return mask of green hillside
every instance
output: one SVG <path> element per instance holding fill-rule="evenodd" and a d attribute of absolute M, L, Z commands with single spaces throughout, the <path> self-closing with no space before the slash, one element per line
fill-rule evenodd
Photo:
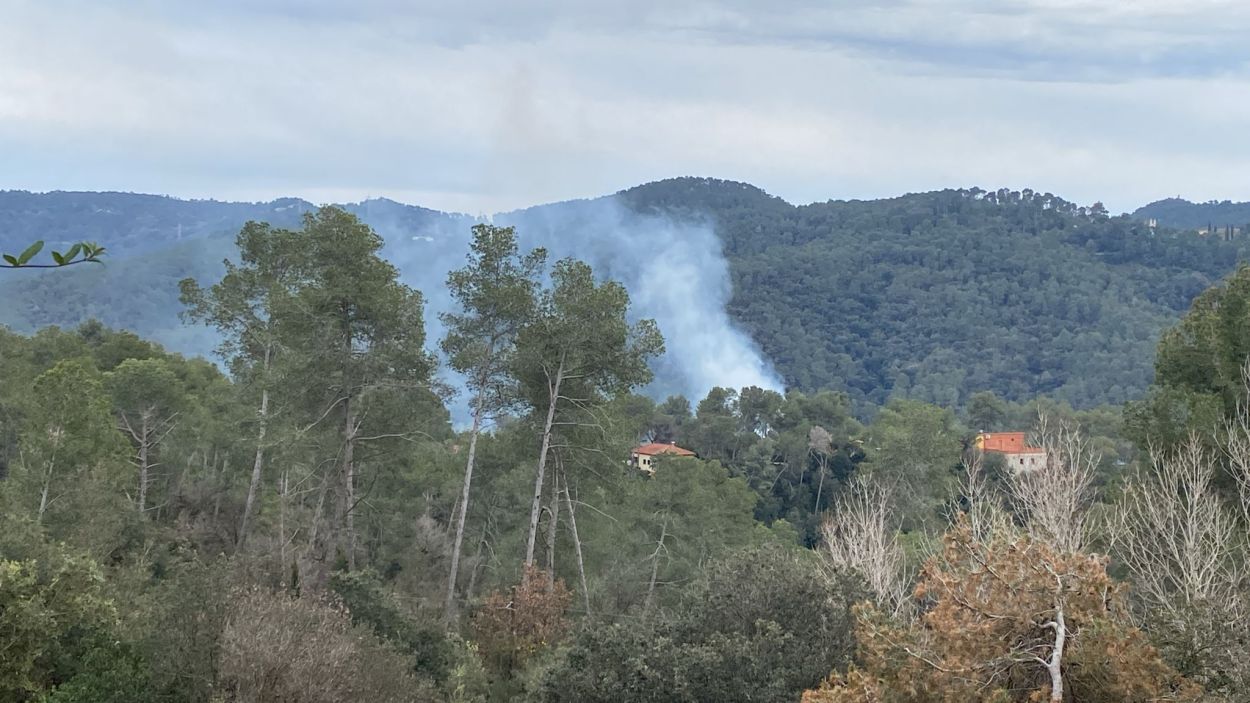
<path fill-rule="evenodd" d="M 1198 203 L 1179 198 L 1169 198 L 1153 202 L 1138 209 L 1132 214 L 1135 218 L 1143 221 L 1153 219 L 1161 226 L 1186 229 L 1204 229 L 1220 231 L 1230 227 L 1239 228 L 1244 232 L 1250 222 L 1250 202 L 1214 201 Z"/>
<path fill-rule="evenodd" d="M 0 190 L 0 250 L 15 250 L 36 239 L 42 239 L 53 245 L 86 240 L 105 244 L 116 256 L 162 249 L 172 243 L 235 231 L 247 220 L 263 220 L 284 226 L 297 226 L 301 214 L 313 208 L 312 204 L 291 197 L 264 203 L 236 203 L 207 200 L 182 200 L 165 196 L 114 192 L 66 192 L 35 193 Z"/>
<path fill-rule="evenodd" d="M 796 207 L 750 186 L 702 179 L 678 179 L 638 187 L 623 194 L 634 208 L 661 210 L 691 217 L 711 214 L 732 266 L 734 289 L 731 311 L 794 387 L 845 389 L 858 401 L 878 403 L 895 394 L 946 404 L 962 403 L 972 392 L 989 389 L 1014 400 L 1050 393 L 1080 406 L 1121 402 L 1140 394 L 1150 380 L 1155 340 L 1189 305 L 1194 296 L 1233 269 L 1246 247 L 1173 231 L 1151 232 L 1130 217 L 1114 217 L 1033 191 L 948 190 L 873 201 L 838 201 Z"/>
<path fill-rule="evenodd" d="M 1081 406 L 1121 402 L 1139 396 L 1151 380 L 1154 345 L 1162 329 L 1178 320 L 1196 294 L 1233 270 L 1247 249 L 1241 241 L 1228 242 L 1164 228 L 1153 233 L 1132 216 L 1117 217 L 1033 191 L 948 190 L 873 201 L 837 201 L 795 206 L 749 185 L 710 179 L 680 178 L 643 185 L 611 196 L 629 211 L 713 226 L 727 257 L 733 288 L 728 312 L 773 363 L 788 387 L 845 390 L 858 408 L 879 405 L 894 395 L 959 405 L 973 392 L 989 389 L 1013 401 L 1047 393 Z M 213 277 L 231 250 L 231 234 L 248 218 L 268 218 L 286 224 L 308 204 L 293 200 L 259 205 L 194 202 L 125 194 L 7 194 L 0 197 L 0 222 L 6 227 L 4 241 L 32 238 L 42 231 L 97 239 L 115 252 L 107 266 L 40 275 L 8 274 L 0 283 L 0 322 L 24 332 L 50 324 L 69 326 L 91 317 L 139 332 L 182 352 L 207 352 L 212 337 L 179 323 L 176 281 L 184 276 Z M 386 255 L 400 266 L 404 279 L 438 299 L 447 261 L 457 262 L 470 219 L 387 201 L 371 201 L 350 207 L 387 238 Z M 559 232 L 560 213 L 586 210 L 584 202 L 544 206 L 506 216 L 521 230 L 555 227 L 555 239 L 542 243 L 559 251 L 561 236 L 572 247 L 586 221 Z M 108 216 L 94 212 L 108 195 Z M 108 225 L 88 226 L 99 215 Z"/>

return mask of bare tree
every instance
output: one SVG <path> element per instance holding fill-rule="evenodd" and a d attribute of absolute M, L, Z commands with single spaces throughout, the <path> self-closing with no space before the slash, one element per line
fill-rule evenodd
<path fill-rule="evenodd" d="M 1228 439 L 1225 449 L 1228 461 L 1227 470 L 1231 475 L 1237 488 L 1237 506 L 1243 526 L 1250 528 L 1250 420 L 1243 415 L 1234 422 L 1229 423 Z"/>
<path fill-rule="evenodd" d="M 879 607 L 892 614 L 900 614 L 907 605 L 907 579 L 904 572 L 902 551 L 897 540 L 897 522 L 888 492 L 874 485 L 857 481 L 850 486 L 838 500 L 822 526 L 827 561 L 836 568 L 857 572 L 863 576 Z"/>
<path fill-rule="evenodd" d="M 1239 403 L 1235 417 L 1225 423 L 1225 450 L 1228 470 L 1237 488 L 1237 498 L 1236 505 L 1244 527 L 1250 530 L 1250 405 L 1244 400 Z M 1242 368 L 1243 398 L 1250 398 L 1250 359 Z"/>
<path fill-rule="evenodd" d="M 1238 542 L 1236 519 L 1225 506 L 1212 483 L 1216 473 L 1216 463 L 1197 437 L 1193 437 L 1177 451 L 1166 456 L 1155 455 L 1148 469 L 1138 471 L 1127 483 L 1112 518 L 1114 545 L 1117 555 L 1132 574 L 1138 595 L 1149 600 L 1152 608 L 1165 612 L 1203 600 L 1218 603 L 1230 603 L 1240 599 L 1240 585 L 1246 577 L 1245 566 L 1233 558 Z"/>
<path fill-rule="evenodd" d="M 984 454 L 980 449 L 973 449 L 964 457 L 962 483 L 960 491 L 963 505 L 963 514 L 975 540 L 979 542 L 986 542 L 996 535 L 1004 533 L 1012 528 L 1010 518 L 1003 507 L 1000 494 L 990 482 Z M 952 523 L 957 519 L 958 515 L 951 515 Z"/>
<path fill-rule="evenodd" d="M 1226 504 L 1213 483 L 1218 471 L 1217 457 L 1195 436 L 1171 453 L 1155 452 L 1149 466 L 1136 472 L 1126 484 L 1121 499 L 1110 516 L 1113 552 L 1130 574 L 1143 622 L 1175 660 L 1188 662 L 1188 673 L 1213 688 L 1239 677 L 1250 682 L 1245 660 L 1233 652 L 1234 632 L 1247 633 L 1245 624 L 1250 615 L 1250 598 L 1246 597 L 1250 578 L 1243 552 L 1244 531 L 1238 524 L 1238 516 Z M 1250 462 L 1241 439 L 1229 444 L 1233 463 Z"/>
<path fill-rule="evenodd" d="M 1075 424 L 1053 420 L 1041 414 L 1037 433 L 1046 457 L 1040 469 L 1018 469 L 1009 475 L 1007 485 L 1017 512 L 1025 518 L 1027 531 L 1034 539 L 1045 542 L 1066 553 L 1082 552 L 1089 535 L 1089 512 L 1094 496 L 1093 485 L 1096 468 L 1101 458 Z"/>

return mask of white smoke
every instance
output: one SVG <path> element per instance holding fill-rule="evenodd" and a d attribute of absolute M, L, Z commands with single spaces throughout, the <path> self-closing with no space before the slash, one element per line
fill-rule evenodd
<path fill-rule="evenodd" d="M 631 212 L 614 197 L 593 200 L 561 203 L 493 216 L 494 224 L 515 226 L 522 251 L 541 246 L 548 250 L 551 262 L 569 256 L 588 262 L 600 278 L 620 281 L 630 293 L 632 318 L 654 318 L 665 338 L 666 353 L 653 364 L 656 379 L 645 391 L 656 399 L 679 393 L 697 402 L 715 385 L 739 388 L 752 385 L 781 391 L 780 378 L 747 335 L 735 327 L 726 310 L 732 293 L 728 264 L 711 223 L 676 219 L 667 216 Z M 436 316 L 454 306 L 445 286 L 447 272 L 464 265 L 473 220 L 466 217 L 432 217 L 420 224 L 399 216 L 401 206 L 392 202 L 380 207 L 375 202 L 356 207 L 364 219 L 388 239 L 385 255 L 399 267 L 403 281 L 425 293 L 427 332 L 433 348 L 444 331 Z M 453 415 L 462 416 L 460 402 L 453 403 Z"/>
<path fill-rule="evenodd" d="M 781 390 L 781 380 L 750 339 L 733 325 L 726 310 L 732 291 L 728 265 L 715 232 L 709 223 L 678 222 L 666 216 L 636 214 L 623 207 L 615 197 L 525 210 L 515 220 L 507 215 L 498 219 L 515 225 L 525 246 L 545 246 L 555 258 L 571 256 L 588 262 L 600 277 L 620 281 L 630 293 L 634 317 L 655 319 L 666 340 L 666 352 L 656 365 L 657 379 L 650 389 L 655 396 L 678 392 L 697 401 L 715 386 L 742 387 L 752 385 Z"/>

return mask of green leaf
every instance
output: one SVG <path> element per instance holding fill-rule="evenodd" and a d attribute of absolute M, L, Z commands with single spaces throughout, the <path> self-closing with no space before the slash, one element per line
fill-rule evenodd
<path fill-rule="evenodd" d="M 19 265 L 17 260 L 13 255 L 4 254 L 3 259 L 11 265 L 15 267 Z"/>
<path fill-rule="evenodd" d="M 52 251 L 51 255 L 56 264 L 62 266 L 66 264 L 65 257 L 57 251 Z"/>
<path fill-rule="evenodd" d="M 32 258 L 41 251 L 44 245 L 44 240 L 39 240 L 32 244 L 17 257 L 17 265 L 25 265 Z"/>
<path fill-rule="evenodd" d="M 66 261 L 72 261 L 79 253 L 82 249 L 83 245 L 80 243 L 74 245 L 64 254 Z"/>

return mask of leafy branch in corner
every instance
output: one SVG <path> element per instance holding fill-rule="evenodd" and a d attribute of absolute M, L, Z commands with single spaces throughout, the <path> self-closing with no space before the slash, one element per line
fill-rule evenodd
<path fill-rule="evenodd" d="M 18 255 L 4 254 L 0 255 L 3 259 L 0 268 L 55 268 L 84 263 L 103 263 L 100 257 L 104 254 L 106 248 L 90 242 L 84 242 L 76 243 L 63 253 L 58 251 L 52 251 L 51 256 L 53 263 L 29 263 L 44 248 L 44 241 L 40 240 L 30 245 Z"/>

